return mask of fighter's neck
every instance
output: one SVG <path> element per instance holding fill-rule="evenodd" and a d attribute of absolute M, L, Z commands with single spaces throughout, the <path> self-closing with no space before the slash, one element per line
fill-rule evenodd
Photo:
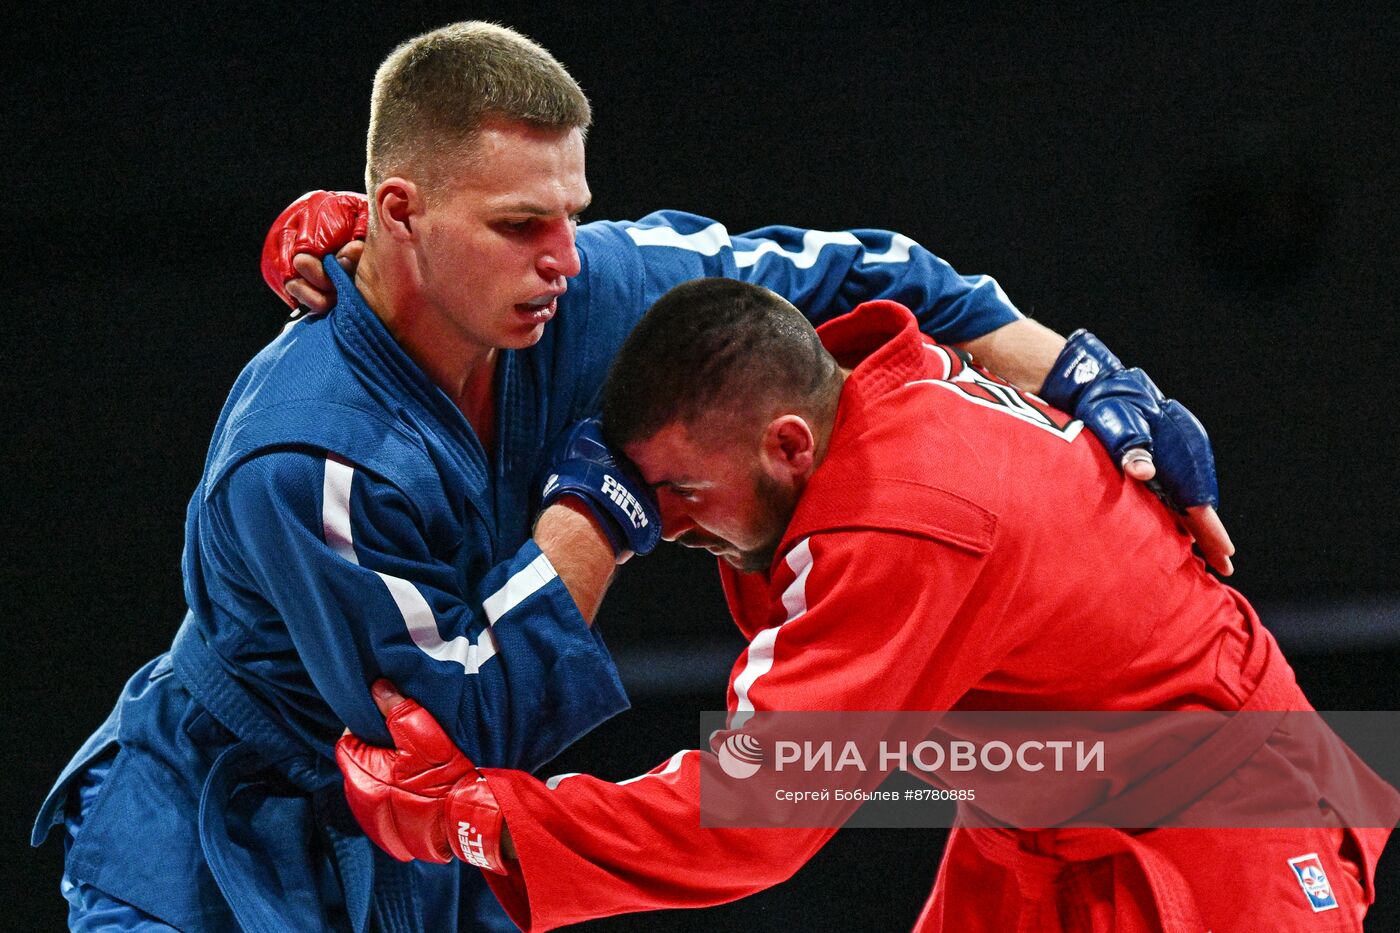
<path fill-rule="evenodd" d="M 831 440 L 838 420 L 841 396 L 839 392 L 827 410 L 821 413 L 814 426 L 815 451 L 814 456 L 814 468 L 822 463 L 829 452 Z M 843 389 L 851 375 L 851 370 L 844 367 L 839 367 L 840 377 Z"/>
<path fill-rule="evenodd" d="M 494 445 L 495 408 L 494 377 L 500 351 L 473 343 L 455 329 L 444 325 L 442 319 L 403 290 L 392 287 L 392 277 L 382 275 L 367 249 L 356 273 L 355 284 L 367 306 L 378 316 L 395 340 L 462 412 L 487 450 Z"/>

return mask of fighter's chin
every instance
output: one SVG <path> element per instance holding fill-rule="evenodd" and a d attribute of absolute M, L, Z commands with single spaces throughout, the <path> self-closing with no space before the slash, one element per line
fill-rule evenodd
<path fill-rule="evenodd" d="M 717 555 L 736 570 L 743 573 L 766 572 L 770 569 L 774 554 L 773 550 L 751 551 L 742 551 L 733 550 Z"/>
<path fill-rule="evenodd" d="M 548 322 L 541 322 L 528 326 L 523 326 L 502 337 L 500 341 L 501 349 L 509 349 L 514 350 L 525 349 L 533 346 L 541 340 Z"/>

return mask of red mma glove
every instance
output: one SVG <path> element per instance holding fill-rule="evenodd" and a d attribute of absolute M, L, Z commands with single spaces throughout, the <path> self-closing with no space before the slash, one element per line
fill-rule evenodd
<path fill-rule="evenodd" d="M 286 283 L 299 277 L 291 262 L 297 253 L 308 253 L 320 257 L 334 253 L 353 240 L 366 238 L 369 209 L 366 195 L 355 192 L 332 192 L 317 190 L 303 195 L 287 207 L 272 224 L 264 243 L 261 259 L 262 276 L 270 288 L 295 310 L 299 303 L 287 292 Z"/>
<path fill-rule="evenodd" d="M 396 748 L 371 747 L 347 731 L 337 743 L 336 758 L 344 777 L 345 792 L 350 809 L 368 836 L 385 851 L 402 862 L 417 859 L 445 864 L 454 857 L 491 872 L 507 873 L 501 854 L 503 815 L 484 777 L 450 739 L 434 718 L 415 701 L 403 699 L 386 714 L 386 724 Z M 380 696 L 387 681 L 374 685 Z"/>

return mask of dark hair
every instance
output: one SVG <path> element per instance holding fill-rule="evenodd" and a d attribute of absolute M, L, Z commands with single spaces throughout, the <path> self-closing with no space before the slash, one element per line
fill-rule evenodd
<path fill-rule="evenodd" d="M 814 416 L 833 412 L 841 387 L 839 368 L 801 312 L 783 298 L 765 288 L 730 279 L 704 278 L 678 285 L 661 297 L 644 315 L 615 358 L 603 389 L 602 418 L 608 441 L 616 447 L 650 437 L 670 423 L 679 422 L 696 429 L 706 427 L 731 430 L 764 424 L 783 409 Z"/>

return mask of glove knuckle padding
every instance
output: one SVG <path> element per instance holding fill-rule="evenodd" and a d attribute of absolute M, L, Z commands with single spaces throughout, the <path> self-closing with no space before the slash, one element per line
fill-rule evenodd
<path fill-rule="evenodd" d="M 425 709 L 410 700 L 392 709 L 387 719 L 398 749 L 383 749 L 368 745 L 348 734 L 338 741 L 335 755 L 344 775 L 346 798 L 352 813 L 369 837 L 390 855 L 402 861 L 416 859 L 444 863 L 455 857 L 493 871 L 504 871 L 499 850 L 504 818 L 497 801 L 471 761 L 453 746 Z M 425 756 L 423 745 L 414 746 L 415 735 L 432 749 Z"/>
<path fill-rule="evenodd" d="M 1079 398 L 1075 415 L 1089 427 L 1119 462 L 1128 450 L 1137 447 L 1151 448 L 1153 438 L 1150 419 L 1157 410 L 1157 394 L 1153 385 L 1140 370 L 1121 370 L 1096 381 L 1085 387 Z"/>
<path fill-rule="evenodd" d="M 1152 432 L 1147 418 L 1131 396 L 1113 396 L 1109 395 L 1090 404 L 1081 403 L 1082 412 L 1076 413 L 1104 443 L 1117 462 L 1121 460 L 1122 456 L 1130 449 L 1137 447 L 1151 448 L 1153 439 Z"/>
<path fill-rule="evenodd" d="M 327 254 L 336 251 L 352 240 L 364 237 L 367 225 L 366 211 L 360 209 L 364 199 L 339 192 L 318 192 L 319 196 L 309 200 L 307 208 L 308 221 L 295 240 L 296 245 L 306 247 L 295 252 L 324 250 Z"/>
<path fill-rule="evenodd" d="M 368 202 L 364 196 L 354 192 L 313 191 L 299 198 L 286 208 L 273 223 L 265 239 L 260 264 L 264 282 L 294 309 L 298 304 L 286 290 L 286 283 L 299 277 L 291 262 L 297 253 L 311 253 L 319 257 L 335 252 L 352 240 L 365 238 L 367 232 Z"/>
<path fill-rule="evenodd" d="M 386 718 L 386 726 L 397 747 L 413 756 L 415 760 L 429 766 L 437 766 L 452 761 L 457 755 L 457 749 L 441 727 L 428 711 L 415 701 L 407 699 L 390 711 Z"/>
<path fill-rule="evenodd" d="M 1197 419 L 1181 404 L 1167 398 L 1140 368 L 1125 369 L 1113 353 L 1089 332 L 1081 330 L 1072 334 L 1048 374 L 1041 394 L 1045 400 L 1083 421 L 1120 463 L 1127 450 L 1141 446 L 1151 451 L 1158 474 L 1151 485 L 1171 506 L 1178 508 L 1203 504 L 1218 505 L 1219 498 L 1212 452 L 1207 434 Z"/>
<path fill-rule="evenodd" d="M 474 774 L 475 770 L 462 755 L 454 756 L 461 765 L 453 776 L 444 777 L 437 768 L 425 770 L 416 765 L 413 752 L 369 746 L 352 736 L 345 736 L 337 744 L 337 761 L 343 773 L 347 802 L 356 820 L 372 840 L 392 856 L 402 861 L 420 859 L 438 862 L 450 861 L 452 853 L 447 845 L 443 811 L 445 798 L 462 774 Z"/>
<path fill-rule="evenodd" d="M 1161 413 L 1155 426 L 1156 450 L 1154 454 L 1161 484 L 1173 501 L 1180 507 L 1203 505 L 1219 506 L 1219 495 L 1213 455 L 1208 436 L 1203 426 L 1187 408 L 1174 400 L 1168 400 L 1161 407 Z"/>
<path fill-rule="evenodd" d="M 381 758 L 367 753 L 386 750 L 373 748 L 348 735 L 337 743 L 336 759 L 344 776 L 344 785 L 347 803 L 355 819 L 373 841 L 392 856 L 402 861 L 410 860 L 412 855 L 404 843 L 394 814 L 393 787 L 385 781 L 388 773 Z"/>
<path fill-rule="evenodd" d="M 557 448 L 543 489 L 542 506 L 546 506 L 565 493 L 573 494 L 585 502 L 596 517 L 617 554 L 629 550 L 641 555 L 650 552 L 660 540 L 660 517 L 654 494 L 624 459 L 617 456 L 604 441 L 598 419 L 590 418 L 576 423 L 567 433 Z"/>
<path fill-rule="evenodd" d="M 394 834 L 398 845 L 413 858 L 442 863 L 450 860 L 452 854 L 447 842 L 444 815 L 444 801 L 442 796 L 425 797 L 414 794 L 400 787 L 393 787 L 391 791 L 390 805 L 386 807 L 394 826 Z"/>

